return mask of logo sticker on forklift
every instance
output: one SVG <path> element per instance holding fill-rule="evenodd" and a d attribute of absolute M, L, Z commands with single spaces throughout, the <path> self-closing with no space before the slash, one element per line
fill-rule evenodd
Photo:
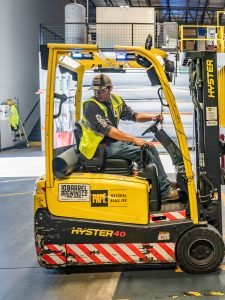
<path fill-rule="evenodd" d="M 126 207 L 128 206 L 127 191 L 125 190 L 92 190 L 91 193 L 91 207 Z"/>
<path fill-rule="evenodd" d="M 215 86 L 214 73 L 214 69 L 213 60 L 207 59 L 206 61 L 207 77 L 208 93 L 208 97 L 211 98 L 215 98 Z"/>
<path fill-rule="evenodd" d="M 125 237 L 127 233 L 124 231 L 117 231 L 105 229 L 91 228 L 87 228 L 73 227 L 71 233 L 73 235 L 79 235 L 90 236 L 107 237 L 116 237 L 121 238 Z"/>
<path fill-rule="evenodd" d="M 84 202 L 89 202 L 90 200 L 90 185 L 84 184 L 59 184 L 59 201 L 65 201 Z"/>
<path fill-rule="evenodd" d="M 91 207 L 108 207 L 108 191 L 106 190 L 93 190 L 95 191 L 91 191 Z"/>

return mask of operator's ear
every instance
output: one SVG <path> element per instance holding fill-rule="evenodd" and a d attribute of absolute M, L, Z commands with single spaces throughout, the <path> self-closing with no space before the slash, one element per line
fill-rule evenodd
<path fill-rule="evenodd" d="M 113 86 L 111 85 L 109 88 L 110 93 L 113 89 Z"/>

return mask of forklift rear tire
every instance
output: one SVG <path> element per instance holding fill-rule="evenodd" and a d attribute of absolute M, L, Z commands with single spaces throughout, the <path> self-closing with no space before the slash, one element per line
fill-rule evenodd
<path fill-rule="evenodd" d="M 224 244 L 222 238 L 217 230 L 211 226 L 206 227 L 197 227 L 190 230 L 183 235 L 178 242 L 176 250 L 177 261 L 181 269 L 186 272 L 196 274 L 202 274 L 212 272 L 216 270 L 221 263 L 223 259 L 224 255 Z"/>

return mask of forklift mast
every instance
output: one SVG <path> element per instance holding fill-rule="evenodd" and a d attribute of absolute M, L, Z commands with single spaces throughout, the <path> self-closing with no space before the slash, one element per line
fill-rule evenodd
<path fill-rule="evenodd" d="M 217 61 L 216 52 L 210 51 L 203 51 L 199 52 L 187 52 L 186 57 L 189 63 L 190 89 L 194 106 L 195 143 L 196 157 L 197 196 L 199 202 L 205 212 L 205 217 L 207 218 L 208 222 L 217 227 L 220 232 L 222 231 L 221 197 L 221 182 L 220 159 L 219 132 L 218 92 L 217 71 Z"/>

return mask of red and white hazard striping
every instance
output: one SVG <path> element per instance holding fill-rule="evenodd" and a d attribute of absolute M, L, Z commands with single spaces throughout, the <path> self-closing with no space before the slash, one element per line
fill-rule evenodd
<path fill-rule="evenodd" d="M 186 219 L 186 211 L 184 210 L 181 211 L 167 212 L 164 213 L 150 214 L 150 223 L 156 223 L 168 221 L 172 221 L 177 220 Z"/>
<path fill-rule="evenodd" d="M 44 246 L 44 253 L 41 257 L 42 262 L 43 262 L 48 265 L 65 265 L 66 263 L 66 258 L 65 253 L 66 255 L 65 245 L 49 244 Z"/>
<path fill-rule="evenodd" d="M 61 245 L 51 244 L 45 245 L 44 254 L 40 257 L 43 263 L 50 265 L 65 265 L 66 263 L 71 264 L 81 265 L 94 264 L 98 265 L 103 264 L 124 264 L 128 263 L 132 264 L 151 263 L 155 263 L 160 262 L 164 263 L 175 262 L 175 243 L 154 243 L 150 244 L 134 243 L 129 243 L 125 244 L 69 244 Z M 39 250 L 37 255 L 40 255 Z"/>
<path fill-rule="evenodd" d="M 67 260 L 68 264 L 125 264 L 130 263 L 128 264 L 155 263 L 160 262 L 164 263 L 175 262 L 175 243 L 154 243 L 150 244 L 136 243 L 125 243 L 123 244 L 66 244 Z"/>
<path fill-rule="evenodd" d="M 90 264 L 94 265 L 111 264 L 132 264 L 155 263 L 168 263 L 175 262 L 175 243 L 146 243 L 148 244 L 140 243 L 126 243 L 122 244 L 66 244 L 62 245 L 50 244 L 44 246 L 44 254 L 37 253 L 43 264 L 56 266 L 61 265 L 86 265 Z"/>

